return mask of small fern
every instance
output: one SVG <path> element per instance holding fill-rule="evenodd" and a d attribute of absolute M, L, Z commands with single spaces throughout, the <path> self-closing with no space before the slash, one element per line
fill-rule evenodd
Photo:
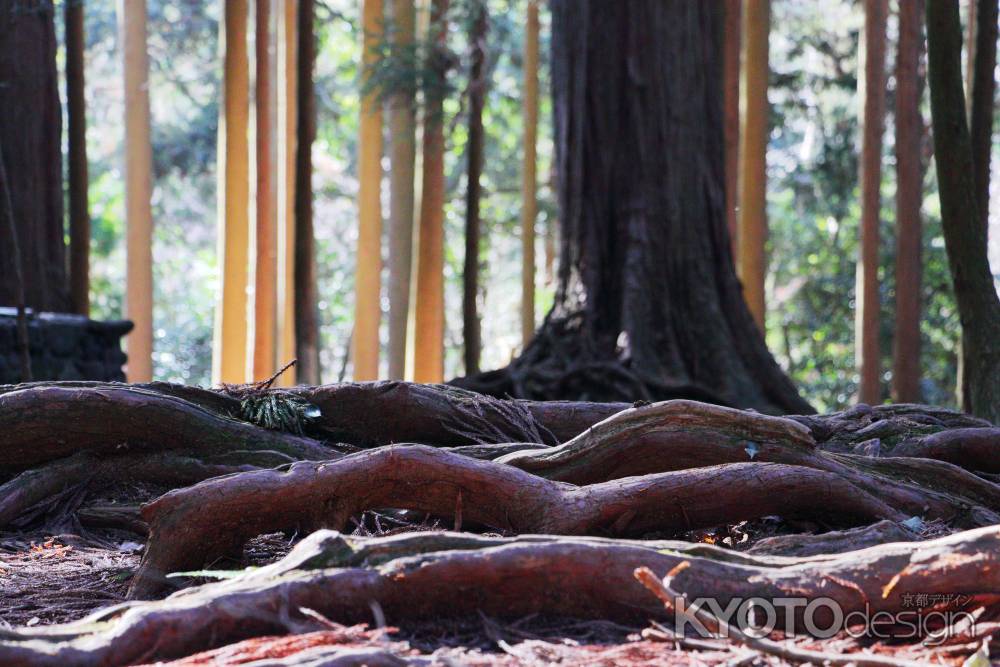
<path fill-rule="evenodd" d="M 240 401 L 240 419 L 268 429 L 303 435 L 306 425 L 320 417 L 320 410 L 317 406 L 294 394 L 286 392 L 269 391 L 265 393 L 250 394 Z"/>

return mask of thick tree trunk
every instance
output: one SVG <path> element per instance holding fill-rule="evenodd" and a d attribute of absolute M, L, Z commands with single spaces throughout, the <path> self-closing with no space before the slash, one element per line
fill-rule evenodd
<path fill-rule="evenodd" d="M 872 404 L 881 402 L 880 303 L 880 289 L 878 277 L 879 255 L 879 232 L 881 213 L 881 174 L 882 144 L 885 110 L 885 80 L 886 25 L 888 10 L 888 0 L 865 0 L 863 84 L 860 88 L 863 118 L 862 151 L 860 166 L 861 218 L 856 290 L 856 362 L 859 374 L 858 398 L 860 402 Z"/>
<path fill-rule="evenodd" d="M 90 226 L 88 199 L 88 168 L 86 138 L 85 54 L 84 0 L 69 0 L 64 3 L 66 82 L 68 141 L 67 147 L 68 161 L 69 248 L 70 252 L 69 271 L 70 296 L 73 311 L 84 316 L 89 316 L 89 260 Z"/>
<path fill-rule="evenodd" d="M 446 47 L 448 0 L 433 0 L 430 21 L 432 49 L 428 57 L 426 68 L 433 78 L 432 84 L 425 89 L 423 145 L 422 185 L 415 312 L 414 351 L 414 381 L 419 382 L 443 382 L 443 373 L 445 309 L 444 298 L 444 201 L 445 197 L 443 99 L 448 66 Z"/>
<path fill-rule="evenodd" d="M 722 126 L 720 11 L 718 4 L 635 0 L 625 3 L 554 1 L 553 8 L 553 80 L 562 244 L 557 303 L 530 346 L 505 370 L 456 382 L 492 394 L 534 398 L 584 398 L 590 400 L 627 400 L 689 396 L 771 412 L 810 411 L 770 355 L 746 305 L 734 271 L 725 214 Z"/>
<path fill-rule="evenodd" d="M 18 226 L 14 216 L 10 186 L 4 161 L 2 144 L 0 146 L 0 225 L 2 229 L 4 244 L 10 251 L 11 269 L 7 282 L 13 297 L 13 304 L 17 311 L 17 326 L 16 341 L 20 366 L 21 382 L 29 382 L 33 379 L 26 311 L 24 274 L 19 247 Z"/>
<path fill-rule="evenodd" d="M 923 171 L 921 143 L 924 131 L 920 105 L 922 87 L 919 69 L 923 40 L 923 0 L 912 0 L 899 5 L 899 36 L 896 67 L 896 138 L 895 142 L 897 183 L 896 202 L 896 294 L 892 399 L 897 402 L 916 402 L 920 400 L 920 322 L 922 287 L 922 231 L 921 208 L 923 197 Z"/>
<path fill-rule="evenodd" d="M 313 75 L 316 53 L 315 21 L 315 0 L 301 0 L 299 8 L 298 43 L 298 86 L 295 197 L 295 325 L 298 380 L 305 384 L 318 384 L 320 380 L 319 333 L 315 247 L 313 220 L 312 147 L 316 133 L 316 107 Z"/>
<path fill-rule="evenodd" d="M 66 274 L 64 245 L 61 134 L 61 111 L 58 90 L 53 3 L 42 0 L 3 0 L 0 4 L 0 144 L 8 177 L 13 216 L 17 223 L 18 243 L 24 277 L 25 304 L 36 310 L 68 312 L 70 308 Z M 14 246 L 5 243 L 0 249 L 0 276 L 13 275 Z M 12 281 L 4 280 L 0 282 L 0 305 L 16 306 L 16 288 Z"/>
<path fill-rule="evenodd" d="M 927 19 L 929 76 L 935 152 L 943 228 L 950 269 L 962 327 L 962 353 L 968 404 L 975 415 L 1000 423 L 1000 337 L 1000 306 L 988 260 L 986 232 L 976 198 L 973 154 L 962 95 L 960 58 L 962 46 L 962 36 L 957 0 L 927 0 Z"/>
<path fill-rule="evenodd" d="M 723 40 L 723 113 L 724 117 L 726 218 L 731 244 L 733 258 L 738 257 L 738 210 L 740 123 L 740 87 L 742 32 L 742 0 L 726 0 L 724 7 Z"/>
<path fill-rule="evenodd" d="M 464 361 L 466 374 L 470 375 L 480 372 L 481 336 L 478 308 L 479 290 L 479 250 L 482 224 L 479 213 L 481 190 L 480 180 L 483 167 L 484 138 L 483 113 L 487 85 L 486 74 L 486 42 L 489 23 L 488 9 L 484 0 L 474 0 L 475 15 L 469 37 L 472 59 L 470 74 L 469 93 L 466 200 L 465 225 L 465 253 L 463 271 L 463 325 Z"/>

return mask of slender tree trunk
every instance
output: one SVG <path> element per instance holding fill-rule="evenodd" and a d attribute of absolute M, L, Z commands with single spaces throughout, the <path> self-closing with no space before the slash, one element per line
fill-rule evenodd
<path fill-rule="evenodd" d="M 977 10 L 978 0 L 966 0 L 966 26 L 965 49 L 966 60 L 965 79 L 965 101 L 967 109 L 967 114 L 971 115 L 972 99 L 972 93 L 974 85 L 976 50 Z"/>
<path fill-rule="evenodd" d="M 297 109 L 297 38 L 298 0 L 284 0 L 279 3 L 281 10 L 278 14 L 278 94 L 277 98 L 278 184 L 278 243 L 278 292 L 277 315 L 279 323 L 276 345 L 280 364 L 284 365 L 296 357 L 294 272 L 295 232 L 295 184 Z M 281 386 L 295 385 L 296 370 L 294 366 L 285 371 L 276 382 Z"/>
<path fill-rule="evenodd" d="M 738 263 L 739 276 L 743 284 L 743 292 L 753 318 L 761 332 L 765 331 L 766 311 L 764 289 L 766 270 L 765 246 L 767 234 L 766 187 L 766 156 L 769 131 L 769 108 L 767 96 L 769 68 L 768 59 L 768 47 L 770 20 L 770 0 L 747 0 L 745 7 L 743 57 L 744 64 L 743 89 L 745 105 L 739 154 L 740 172 L 739 258 Z"/>
<path fill-rule="evenodd" d="M 24 276 L 21 263 L 17 226 L 14 216 L 10 190 L 2 148 L 0 148 L 0 223 L 3 227 L 4 245 L 11 249 L 12 269 L 9 280 L 14 296 L 14 304 L 17 310 L 17 343 L 21 381 L 29 383 L 32 379 L 32 373 L 25 301 Z"/>
<path fill-rule="evenodd" d="M 256 237 L 254 260 L 254 312 L 252 381 L 268 379 L 275 372 L 275 330 L 277 310 L 277 234 L 275 219 L 273 144 L 274 132 L 272 106 L 274 101 L 272 80 L 271 23 L 270 0 L 255 0 L 255 71 L 256 195 L 255 199 Z"/>
<path fill-rule="evenodd" d="M 538 116 L 539 21 L 537 0 L 529 0 L 524 40 L 523 68 L 524 72 L 523 111 L 524 133 L 524 152 L 522 172 L 522 203 L 521 222 L 522 244 L 522 290 L 521 309 L 522 347 L 528 345 L 535 332 L 535 226 L 537 215 L 537 156 L 536 151 Z"/>
<path fill-rule="evenodd" d="M 723 101 L 725 152 L 725 180 L 727 228 L 730 236 L 733 257 L 738 257 L 738 198 L 739 176 L 740 112 L 740 75 L 742 20 L 742 0 L 726 0 L 724 8 L 723 39 Z"/>
<path fill-rule="evenodd" d="M 127 363 L 127 379 L 131 382 L 144 382 L 152 380 L 153 318 L 152 221 L 151 205 L 152 187 L 152 158 L 149 92 L 148 88 L 147 15 L 145 0 L 124 0 L 122 21 L 125 97 L 126 251 L 127 268 L 125 314 L 135 325 L 126 339 Z"/>
<path fill-rule="evenodd" d="M 17 223 L 19 257 L 15 259 L 13 245 L 0 244 L 0 276 L 12 276 L 15 262 L 20 261 L 24 278 L 24 301 L 27 307 L 41 311 L 68 312 L 71 305 L 67 290 L 66 253 L 64 238 L 61 135 L 61 109 L 59 100 L 53 3 L 42 0 L 0 0 L 0 142 L 3 146 L 13 215 Z M 20 300 L 11 281 L 0 280 L 0 305 L 14 306 Z"/>
<path fill-rule="evenodd" d="M 465 221 L 465 253 L 463 273 L 463 329 L 465 369 L 467 374 L 478 374 L 481 352 L 481 334 L 478 310 L 479 284 L 479 250 L 481 231 L 480 208 L 481 188 L 480 180 L 483 166 L 484 139 L 483 114 L 487 85 L 485 64 L 488 27 L 488 11 L 484 0 L 474 0 L 475 17 L 472 24 L 470 38 L 472 60 L 470 73 L 468 123 L 466 212 Z"/>
<path fill-rule="evenodd" d="M 444 219 L 445 176 L 444 171 L 443 94 L 447 72 L 446 36 L 448 0 L 432 0 L 429 41 L 434 44 L 425 67 L 433 75 L 431 84 L 425 87 L 425 108 L 424 112 L 422 186 L 415 312 L 414 353 L 414 381 L 439 383 L 443 381 L 444 326 Z"/>
<path fill-rule="evenodd" d="M 987 255 L 986 233 L 976 200 L 972 150 L 961 84 L 962 34 L 957 0 L 927 0 L 928 64 L 935 153 L 944 236 L 962 329 L 962 352 L 968 390 L 968 402 L 973 413 L 995 423 L 1000 422 L 1000 337 L 1000 301 L 996 293 Z"/>
<path fill-rule="evenodd" d="M 983 226 L 988 229 L 989 209 L 990 161 L 993 144 L 993 119 L 996 84 L 994 76 L 996 64 L 998 29 L 998 0 L 978 0 L 976 7 L 974 62 L 972 73 L 970 97 L 970 128 L 973 157 L 973 169 L 976 191 L 976 199 Z"/>
<path fill-rule="evenodd" d="M 554 306 L 529 346 L 506 368 L 455 381 L 459 385 L 499 395 L 546 399 L 629 400 L 686 397 L 752 407 L 762 412 L 811 411 L 767 351 L 761 332 L 750 315 L 734 270 L 725 216 L 722 87 L 722 5 L 712 2 L 557 0 L 553 1 L 552 72 L 561 245 L 558 287 Z"/>
<path fill-rule="evenodd" d="M 861 201 L 860 255 L 857 272 L 856 303 L 856 360 L 860 377 L 858 401 L 871 404 L 882 401 L 879 334 L 880 294 L 878 279 L 882 140 L 885 111 L 885 53 L 888 0 L 865 0 L 865 16 L 863 72 L 863 86 L 860 92 L 863 106 L 863 127 L 861 163 L 860 167 Z"/>
<path fill-rule="evenodd" d="M 70 257 L 69 266 L 69 279 L 71 306 L 74 312 L 85 316 L 89 315 L 89 261 L 90 223 L 88 205 L 88 168 L 86 138 L 85 55 L 84 0 L 67 0 L 64 5 L 67 114 L 68 136 L 68 185 Z"/>
<path fill-rule="evenodd" d="M 393 92 L 389 102 L 391 150 L 390 191 L 389 276 L 389 379 L 402 379 L 405 373 L 412 262 L 412 245 L 414 214 L 415 132 L 415 90 L 408 81 Z M 415 13 L 414 0 L 392 0 L 392 42 L 394 50 L 403 58 L 413 45 L 415 37 Z"/>
<path fill-rule="evenodd" d="M 380 325 L 381 316 L 382 222 L 381 196 L 383 139 L 381 106 L 374 93 L 363 97 L 360 124 L 360 138 L 358 162 L 359 182 L 359 231 L 355 280 L 355 320 L 353 338 L 353 376 L 355 380 L 377 380 L 379 375 Z M 366 77 L 378 56 L 377 49 L 382 38 L 383 0 L 363 0 L 363 69 Z"/>
<path fill-rule="evenodd" d="M 896 295 L 892 399 L 897 402 L 918 402 L 920 398 L 920 328 L 922 281 L 922 230 L 921 207 L 923 196 L 923 166 L 921 156 L 921 145 L 924 129 L 920 111 L 921 87 L 919 67 L 923 41 L 923 0 L 910 0 L 899 5 L 899 40 L 897 49 L 895 111 L 896 136 L 895 141 L 897 181 L 896 204 Z"/>
<path fill-rule="evenodd" d="M 315 0 L 300 0 L 298 35 L 298 81 L 295 206 L 295 250 L 296 342 L 298 381 L 305 384 L 320 384 L 319 335 L 315 248 L 313 223 L 312 146 L 316 133 L 316 114 L 313 75 L 316 48 L 314 22 Z"/>
<path fill-rule="evenodd" d="M 247 48 L 248 0 L 234 0 L 224 4 L 224 17 L 221 32 L 222 49 L 224 54 L 223 101 L 220 111 L 220 130 L 218 154 L 218 214 L 219 226 L 218 251 L 221 275 L 220 298 L 217 305 L 213 357 L 213 383 L 241 383 L 248 379 L 247 346 L 249 239 L 249 156 L 248 131 L 249 101 L 249 66 Z"/>

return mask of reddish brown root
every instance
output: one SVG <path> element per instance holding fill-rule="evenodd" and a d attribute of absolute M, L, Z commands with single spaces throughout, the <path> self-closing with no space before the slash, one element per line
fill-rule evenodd
<path fill-rule="evenodd" d="M 263 428 L 216 413 L 181 398 L 135 386 L 104 384 L 97 386 L 64 386 L 43 384 L 18 386 L 0 393 L 0 433 L 4 433 L 4 455 L 0 468 L 0 475 L 6 475 L 85 451 L 101 454 L 176 451 L 196 452 L 201 456 L 239 451 L 277 451 L 296 459 L 324 460 L 337 457 L 336 451 L 314 440 Z"/>
<path fill-rule="evenodd" d="M 179 657 L 251 637 L 286 632 L 290 623 L 304 621 L 303 608 L 339 623 L 371 622 L 373 600 L 391 624 L 428 617 L 449 618 L 482 612 L 498 618 L 518 618 L 533 614 L 609 619 L 632 623 L 665 616 L 665 610 L 656 598 L 632 578 L 636 568 L 647 567 L 660 577 L 671 571 L 671 587 L 690 598 L 711 597 L 724 608 L 732 599 L 824 598 L 839 606 L 843 613 L 912 610 L 914 596 L 964 596 L 969 610 L 997 602 L 1000 585 L 1000 529 L 992 526 L 927 542 L 888 544 L 842 555 L 800 560 L 759 558 L 748 564 L 713 559 L 709 550 L 697 555 L 624 543 L 573 538 L 525 538 L 465 549 L 453 549 L 455 536 L 435 534 L 442 541 L 438 552 L 428 543 L 435 535 L 419 536 L 421 547 L 407 553 L 408 536 L 361 541 L 326 532 L 314 533 L 281 562 L 227 581 L 182 591 L 162 601 L 122 605 L 69 625 L 4 632 L 0 647 L 1 664 L 108 666 Z M 372 544 L 394 544 L 385 560 L 367 561 L 362 552 Z M 787 620 L 799 631 L 807 629 L 801 606 Z M 820 613 L 813 618 L 823 628 L 831 621 Z M 783 627 L 786 608 L 779 609 L 777 622 Z"/>
<path fill-rule="evenodd" d="M 131 590 L 133 596 L 144 597 L 162 589 L 164 573 L 199 566 L 205 561 L 232 552 L 252 536 L 283 529 L 343 528 L 349 518 L 364 510 L 386 507 L 418 510 L 453 518 L 459 505 L 465 521 L 513 533 L 640 535 L 654 531 L 675 531 L 722 524 L 773 514 L 801 516 L 827 521 L 903 520 L 909 516 L 833 474 L 803 467 L 761 463 L 742 463 L 622 479 L 581 487 L 547 480 L 499 463 L 475 460 L 438 449 L 421 446 L 393 446 L 366 451 L 329 463 L 301 462 L 283 471 L 259 471 L 219 478 L 166 494 L 144 508 L 143 516 L 151 528 L 149 544 Z"/>
<path fill-rule="evenodd" d="M 919 457 L 945 461 L 969 470 L 990 473 L 1000 473 L 1000 428 L 961 428 L 936 433 L 902 442 L 891 451 L 893 456 Z"/>

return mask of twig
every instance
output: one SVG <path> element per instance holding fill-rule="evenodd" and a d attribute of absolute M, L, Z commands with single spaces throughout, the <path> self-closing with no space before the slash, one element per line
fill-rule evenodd
<path fill-rule="evenodd" d="M 917 662 L 889 657 L 854 653 L 840 655 L 804 649 L 766 639 L 749 636 L 736 627 L 730 625 L 703 608 L 692 606 L 690 610 L 696 618 L 723 638 L 727 638 L 758 652 L 778 657 L 791 662 L 833 665 L 855 665 L 859 667 L 925 667 L 926 663 Z M 634 576 L 669 608 L 674 609 L 674 600 L 683 597 L 669 587 L 670 574 L 663 581 L 648 568 L 642 567 L 635 570 Z"/>

